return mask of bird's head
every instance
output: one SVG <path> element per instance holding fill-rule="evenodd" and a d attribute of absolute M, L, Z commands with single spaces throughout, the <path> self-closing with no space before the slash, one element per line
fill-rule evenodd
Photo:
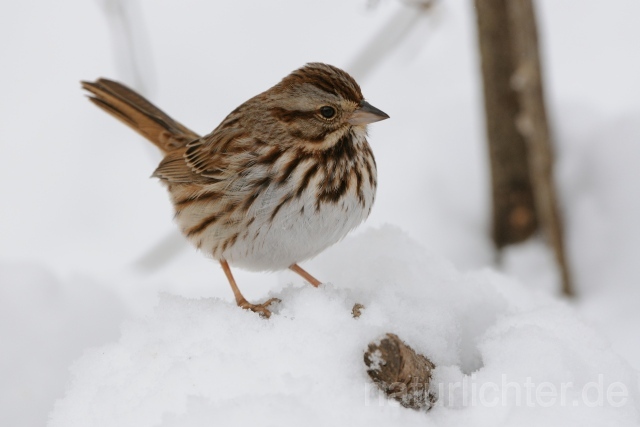
<path fill-rule="evenodd" d="M 292 139 L 312 150 L 329 148 L 349 132 L 365 134 L 367 124 L 390 118 L 387 114 L 366 102 L 356 81 L 346 72 L 333 66 L 321 63 L 310 63 L 285 77 L 282 81 L 265 93 L 269 102 L 269 112 Z"/>

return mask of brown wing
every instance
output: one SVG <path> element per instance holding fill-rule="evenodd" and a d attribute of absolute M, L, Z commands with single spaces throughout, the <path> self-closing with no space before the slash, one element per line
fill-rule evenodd
<path fill-rule="evenodd" d="M 188 166 L 184 157 L 185 148 L 182 149 L 174 150 L 163 159 L 152 175 L 154 177 L 173 183 L 200 183 L 205 184 L 210 181 L 210 180 L 193 171 L 191 167 Z"/>
<path fill-rule="evenodd" d="M 167 155 L 152 176 L 172 182 L 181 183 L 193 182 L 206 183 L 223 181 L 236 176 L 242 170 L 251 166 L 251 161 L 256 158 L 256 142 L 241 129 L 237 128 L 218 129 L 206 136 L 189 143 L 186 148 L 177 150 Z"/>
<path fill-rule="evenodd" d="M 224 128 L 217 129 L 209 135 L 188 144 L 185 154 L 185 158 L 188 165 L 196 172 L 206 177 L 217 179 L 224 178 L 227 174 L 230 166 L 238 159 L 233 158 L 247 150 L 250 146 L 247 136 L 243 130 L 238 128 Z"/>

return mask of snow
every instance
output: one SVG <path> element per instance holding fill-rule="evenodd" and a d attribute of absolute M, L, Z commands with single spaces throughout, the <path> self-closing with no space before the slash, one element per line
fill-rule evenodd
<path fill-rule="evenodd" d="M 283 300 L 268 321 L 255 314 L 237 309 L 231 302 L 218 299 L 189 299 L 165 294 L 151 316 L 124 324 L 119 342 L 88 350 L 72 367 L 72 382 L 66 397 L 55 406 L 49 426 L 195 426 L 214 421 L 221 424 L 314 425 L 422 425 L 430 421 L 442 425 L 459 425 L 463 421 L 476 424 L 565 425 L 581 420 L 584 425 L 604 425 L 614 418 L 619 426 L 637 423 L 640 405 L 634 369 L 611 349 L 605 338 L 581 322 L 570 307 L 541 292 L 532 292 L 513 280 L 489 270 L 461 274 L 451 264 L 430 254 L 398 229 L 389 226 L 376 230 L 369 230 L 333 248 L 316 266 L 323 276 L 335 275 L 335 282 L 318 289 L 302 285 L 290 285 L 270 295 Z M 436 364 L 434 388 L 443 399 L 429 414 L 409 411 L 378 396 L 363 367 L 363 349 L 388 331 L 396 333 Z M 351 308 L 356 301 L 366 305 L 360 318 L 352 319 Z M 527 383 L 548 394 L 526 394 Z M 460 387 L 466 377 L 477 386 Z M 571 404 L 561 406 L 560 397 Z M 368 257 L 353 257 L 366 252 Z"/>
<path fill-rule="evenodd" d="M 112 290 L 102 286 L 93 279 L 76 276 L 62 282 L 40 264 L 25 262 L 4 262 L 0 263 L 0 334 L 2 346 L 0 353 L 0 408 L 1 425 L 42 425 L 46 414 L 51 410 L 52 401 L 63 395 L 68 378 L 68 367 L 70 362 L 79 356 L 85 347 L 101 345 L 106 341 L 116 340 L 119 335 L 118 324 L 126 313 L 125 306 Z"/>
<path fill-rule="evenodd" d="M 557 179 L 565 217 L 567 245 L 579 298 L 569 302 L 557 297 L 558 279 L 549 251 L 539 238 L 508 250 L 497 268 L 488 234 L 489 192 L 473 13 L 469 2 L 444 1 L 418 20 L 409 17 L 400 2 L 329 1 L 321 2 L 178 2 L 140 0 L 122 3 L 136 20 L 134 37 L 146 94 L 162 108 L 198 132 L 207 132 L 229 111 L 307 61 L 323 61 L 355 71 L 369 101 L 391 115 L 390 120 L 370 126 L 370 139 L 378 163 L 380 185 L 372 216 L 361 229 L 304 266 L 328 284 L 315 290 L 290 273 L 264 274 L 233 271 L 244 293 L 253 302 L 275 296 L 283 300 L 268 321 L 236 308 L 221 269 L 177 238 L 166 191 L 149 177 L 160 158 L 149 145 L 119 123 L 92 107 L 80 93 L 78 80 L 104 76 L 140 85 L 125 56 L 113 53 L 112 41 L 119 50 L 124 40 L 112 37 L 104 13 L 119 2 L 68 1 L 28 3 L 12 2 L 0 16 L 0 42 L 4 58 L 0 86 L 0 196 L 0 426 L 34 426 L 52 426 L 201 425 L 205 424 L 336 425 L 640 425 L 639 375 L 640 227 L 640 168 L 640 58 L 637 54 L 639 4 L 633 0 L 619 0 L 613 8 L 596 1 L 539 1 L 549 104 L 557 146 Z M 362 355 L 368 343 L 392 331 L 436 364 L 433 385 L 441 400 L 429 413 L 406 410 L 381 397 L 366 376 Z M 354 61 L 390 32 L 403 41 L 385 46 L 386 56 L 359 69 Z M 405 33 L 388 25 L 389 21 L 417 24 Z M 366 305 L 359 319 L 350 317 L 355 302 Z"/>

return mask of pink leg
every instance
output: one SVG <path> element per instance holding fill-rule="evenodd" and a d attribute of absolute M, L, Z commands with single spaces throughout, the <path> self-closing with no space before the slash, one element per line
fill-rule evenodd
<path fill-rule="evenodd" d="M 315 278 L 297 264 L 294 264 L 288 268 L 293 271 L 302 277 L 309 282 L 312 286 L 317 287 L 322 284 L 321 283 L 321 282 Z"/>
<path fill-rule="evenodd" d="M 244 309 L 248 309 L 259 314 L 264 317 L 269 318 L 272 313 L 267 308 L 271 303 L 281 301 L 276 298 L 272 298 L 261 304 L 250 304 L 241 293 L 232 274 L 231 270 L 228 264 L 225 260 L 221 260 L 220 263 L 232 289 L 238 306 Z"/>

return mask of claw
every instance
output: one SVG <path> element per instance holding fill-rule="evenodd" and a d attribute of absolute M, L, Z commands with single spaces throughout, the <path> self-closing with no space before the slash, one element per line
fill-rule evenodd
<path fill-rule="evenodd" d="M 277 298 L 272 298 L 261 304 L 254 304 L 250 303 L 246 300 L 238 304 L 241 308 L 250 310 L 258 314 L 262 317 L 267 319 L 272 315 L 271 311 L 267 308 L 273 303 L 278 303 L 282 301 Z"/>

